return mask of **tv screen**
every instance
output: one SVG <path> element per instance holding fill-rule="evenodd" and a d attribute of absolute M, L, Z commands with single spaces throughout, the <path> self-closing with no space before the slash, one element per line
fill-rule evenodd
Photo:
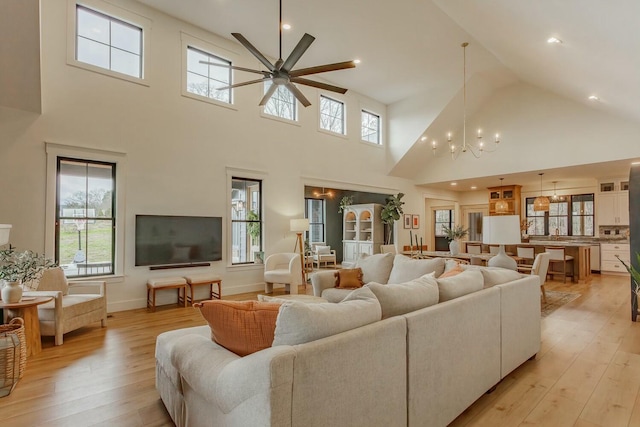
<path fill-rule="evenodd" d="M 222 217 L 174 216 L 145 215 L 136 215 L 135 238 L 135 266 L 148 266 L 197 263 L 222 260 Z"/>

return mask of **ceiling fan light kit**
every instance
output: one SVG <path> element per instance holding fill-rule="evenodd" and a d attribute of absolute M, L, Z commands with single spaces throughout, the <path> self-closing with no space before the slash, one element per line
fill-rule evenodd
<path fill-rule="evenodd" d="M 233 37 L 237 40 L 268 69 L 268 71 L 258 70 L 203 61 L 199 62 L 209 65 L 225 67 L 230 69 L 262 75 L 262 78 L 216 88 L 218 90 L 224 90 L 269 81 L 273 82 L 259 103 L 259 107 L 265 105 L 279 86 L 285 86 L 303 106 L 307 107 L 311 104 L 301 91 L 293 83 L 300 84 L 342 94 L 346 93 L 347 89 L 332 85 L 307 79 L 302 76 L 353 68 L 357 65 L 355 60 L 322 65 L 294 70 L 292 69 L 316 38 L 306 32 L 285 61 L 282 57 L 282 0 L 279 0 L 279 59 L 273 64 L 240 33 L 232 33 Z"/>

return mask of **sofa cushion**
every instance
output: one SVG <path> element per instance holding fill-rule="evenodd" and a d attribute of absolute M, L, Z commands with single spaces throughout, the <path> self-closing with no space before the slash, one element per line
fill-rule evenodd
<path fill-rule="evenodd" d="M 419 278 L 409 282 L 400 284 L 390 284 L 386 285 L 373 282 L 365 285 L 374 293 L 381 305 L 383 319 L 394 316 L 404 314 L 439 303 L 439 295 L 438 284 L 432 272 Z"/>
<path fill-rule="evenodd" d="M 439 258 L 419 260 L 415 260 L 403 255 L 399 254 L 394 256 L 393 267 L 387 282 L 377 282 L 380 283 L 404 283 L 418 278 L 429 273 L 434 272 L 436 277 L 440 276 L 444 272 L 445 261 L 443 258 Z"/>
<path fill-rule="evenodd" d="M 62 299 L 63 315 L 65 319 L 70 319 L 78 317 L 88 313 L 104 309 L 105 304 L 104 297 L 98 294 L 71 294 L 65 296 Z M 38 306 L 38 316 L 40 321 L 55 321 L 55 299 Z"/>
<path fill-rule="evenodd" d="M 385 254 L 373 254 L 375 255 L 362 254 L 356 263 L 355 267 L 361 268 L 363 272 L 363 279 L 364 283 L 374 282 L 381 283 L 388 283 L 389 276 L 393 267 L 394 255 L 390 253 Z"/>
<path fill-rule="evenodd" d="M 343 289 L 348 288 L 358 288 L 363 286 L 363 273 L 361 268 L 356 268 L 354 269 L 340 269 L 334 273 L 335 277 L 335 287 Z"/>
<path fill-rule="evenodd" d="M 212 339 L 218 344 L 241 357 L 272 346 L 276 321 L 281 304 L 269 302 L 212 300 L 193 305 L 200 309 L 201 313 L 210 326 Z"/>
<path fill-rule="evenodd" d="M 483 289 L 484 280 L 482 274 L 476 270 L 467 270 L 453 277 L 441 278 L 436 279 L 438 284 L 439 292 L 439 302 L 447 301 Z"/>
<path fill-rule="evenodd" d="M 329 288 L 322 291 L 321 297 L 332 303 L 338 303 L 345 299 L 354 289 L 330 288 Z"/>
<path fill-rule="evenodd" d="M 337 304 L 330 303 L 314 304 L 306 304 L 295 301 L 283 304 L 277 318 L 273 346 L 282 345 L 296 345 L 316 340 L 333 335 L 375 322 L 381 319 L 381 309 L 380 304 L 370 289 L 364 287 L 352 291 L 344 300 Z"/>
<path fill-rule="evenodd" d="M 498 267 L 488 267 L 467 265 L 465 266 L 461 266 L 462 269 L 467 270 L 477 270 L 481 272 L 484 280 L 484 287 L 486 288 L 520 279 L 526 275 L 516 271 Z"/>

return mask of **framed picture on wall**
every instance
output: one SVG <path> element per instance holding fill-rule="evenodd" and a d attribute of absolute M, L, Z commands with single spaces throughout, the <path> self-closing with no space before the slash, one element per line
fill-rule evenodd
<path fill-rule="evenodd" d="M 413 229 L 417 229 L 420 228 L 420 216 L 418 215 L 411 215 L 412 221 L 412 227 Z"/>
<path fill-rule="evenodd" d="M 404 229 L 411 229 L 412 227 L 412 215 L 410 214 L 404 214 Z"/>

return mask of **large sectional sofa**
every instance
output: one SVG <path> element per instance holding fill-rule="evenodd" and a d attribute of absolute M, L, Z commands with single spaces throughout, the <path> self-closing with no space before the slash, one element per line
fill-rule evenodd
<path fill-rule="evenodd" d="M 538 277 L 516 275 L 501 269 L 480 269 L 446 279 L 434 279 L 453 266 L 443 260 L 415 264 L 386 253 L 360 262 L 366 278 L 386 279 L 354 291 L 341 303 L 312 304 L 316 314 L 333 313 L 326 323 L 333 325 L 359 318 L 364 307 L 377 317 L 369 323 L 300 344 L 290 345 L 278 337 L 278 328 L 289 328 L 289 332 L 316 328 L 303 321 L 293 326 L 286 316 L 287 310 L 302 310 L 301 302 L 286 302 L 280 307 L 273 346 L 241 358 L 212 341 L 209 326 L 173 330 L 158 336 L 156 348 L 156 387 L 176 426 L 446 426 L 475 401 L 520 365 L 536 355 L 540 347 L 540 293 Z M 437 283 L 434 304 L 379 320 L 383 315 L 410 309 L 415 302 L 406 305 L 389 291 L 407 289 L 413 293 L 419 285 L 433 302 L 433 283 Z M 329 284 L 335 272 L 329 271 L 313 275 L 312 281 L 315 294 L 337 298 Z M 409 281 L 402 286 L 393 283 L 401 278 Z M 479 278 L 484 283 L 470 285 Z"/>

